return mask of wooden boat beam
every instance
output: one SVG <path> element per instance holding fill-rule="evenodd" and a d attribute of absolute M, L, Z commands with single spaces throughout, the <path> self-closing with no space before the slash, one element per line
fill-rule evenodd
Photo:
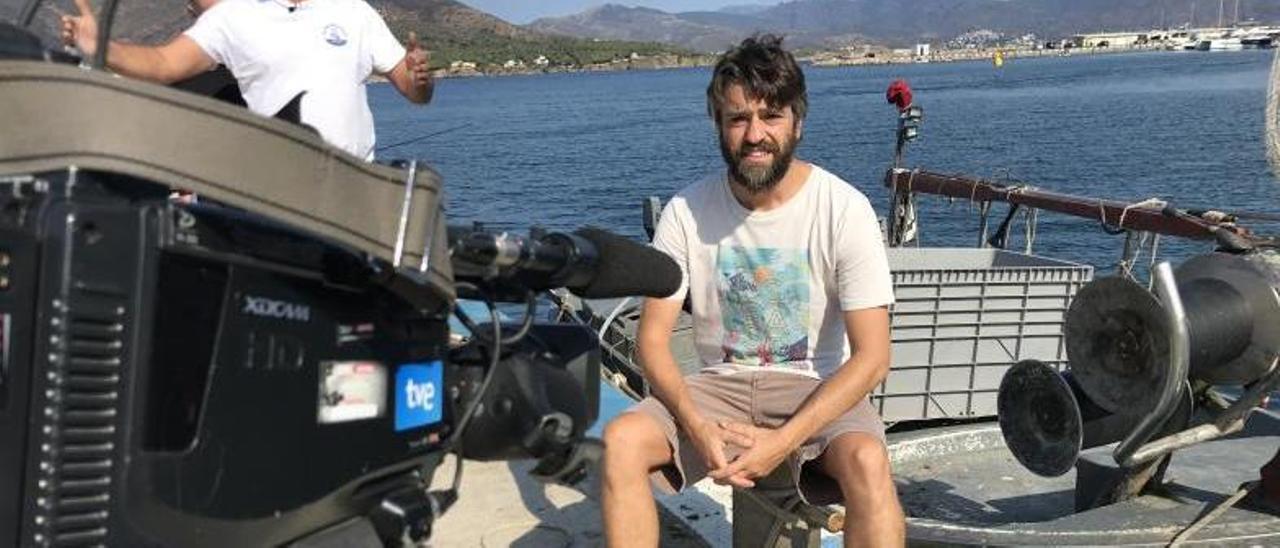
<path fill-rule="evenodd" d="M 1178 211 L 1167 211 L 1118 201 L 1075 196 L 1020 186 L 1003 185 L 972 177 L 898 168 L 886 172 L 885 185 L 899 192 L 929 194 L 964 199 L 976 202 L 1002 202 L 1096 220 L 1110 228 L 1154 233 L 1203 240 L 1218 240 L 1217 232 L 1224 230 L 1249 239 L 1247 231 L 1233 224 L 1217 222 Z"/>

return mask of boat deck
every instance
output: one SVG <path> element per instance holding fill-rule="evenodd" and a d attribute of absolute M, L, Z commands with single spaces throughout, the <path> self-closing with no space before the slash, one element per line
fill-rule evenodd
<path fill-rule="evenodd" d="M 1193 446 L 1174 454 L 1161 493 L 1075 514 L 1075 472 L 1052 478 L 1039 477 L 1023 468 L 1006 448 L 997 425 L 982 424 L 908 433 L 890 441 L 895 477 L 914 540 L 1028 545 L 1153 544 L 1162 546 L 1249 481 L 1258 479 L 1259 471 L 1280 445 L 1280 414 L 1263 410 L 1254 414 L 1245 431 L 1225 439 Z M 1261 507 L 1255 498 L 1247 498 L 1213 520 L 1191 538 L 1219 545 L 1265 545 L 1280 542 L 1280 509 Z M 1088 450 L 1081 458 L 1099 464 L 1112 463 L 1113 444 Z"/>
<path fill-rule="evenodd" d="M 604 535 L 600 515 L 598 480 L 594 473 L 578 489 L 541 483 L 527 474 L 533 462 L 469 462 L 464 463 L 464 474 L 459 500 L 434 526 L 430 541 L 424 547 L 514 547 L 543 548 L 604 546 Z M 710 545 L 682 519 L 660 505 L 661 546 L 668 548 L 704 548 Z M 443 488 L 453 480 L 453 467 L 451 458 L 436 471 L 432 488 Z"/>

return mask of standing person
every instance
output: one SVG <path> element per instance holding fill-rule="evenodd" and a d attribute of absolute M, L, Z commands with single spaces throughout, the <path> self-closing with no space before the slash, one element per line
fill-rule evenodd
<path fill-rule="evenodd" d="M 890 474 L 883 424 L 866 396 L 888 373 L 890 352 L 888 305 L 893 301 L 891 279 L 876 215 L 865 196 L 834 175 L 794 156 L 808 107 L 803 73 L 779 38 L 768 35 L 749 38 L 724 54 L 716 65 L 707 93 L 726 168 L 680 191 L 663 210 L 653 244 L 673 258 L 685 273 L 682 288 L 670 298 L 645 300 L 638 332 L 638 352 L 653 395 L 606 425 L 601 507 L 609 546 L 657 546 L 657 514 L 649 483 L 671 493 L 706 476 L 745 489 L 779 465 L 790 466 L 804 497 L 821 502 L 843 501 L 846 507 L 846 546 L 901 546 L 904 542 L 904 518 Z M 683 377 L 670 349 L 671 334 L 686 296 L 691 299 L 695 341 L 702 371 Z"/>
<path fill-rule="evenodd" d="M 407 48 L 398 43 L 380 16 L 363 0 L 222 0 L 203 12 L 192 27 L 163 46 L 145 46 L 111 42 L 107 57 L 108 66 L 122 75 L 168 84 L 195 75 L 221 63 L 234 74 L 250 110 L 266 116 L 276 113 L 302 92 L 301 122 L 316 128 L 326 141 L 364 159 L 372 161 L 375 141 L 372 115 L 368 106 L 365 83 L 372 75 L 385 76 L 411 103 L 428 104 L 435 85 L 428 69 L 428 58 L 411 32 Z M 62 40 L 79 48 L 86 57 L 96 51 L 97 21 L 87 0 L 76 0 L 80 15 L 62 17 Z"/>

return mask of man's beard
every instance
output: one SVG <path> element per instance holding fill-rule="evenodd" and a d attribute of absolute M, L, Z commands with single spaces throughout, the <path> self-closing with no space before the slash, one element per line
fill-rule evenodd
<path fill-rule="evenodd" d="M 722 155 L 727 165 L 731 179 L 740 184 L 753 194 L 758 194 L 769 190 L 776 186 L 786 174 L 794 155 L 796 140 L 792 139 L 778 145 L 766 140 L 754 145 L 743 145 L 735 154 L 722 137 L 720 141 Z M 771 154 L 773 159 L 767 166 L 748 165 L 745 157 L 755 150 L 761 150 Z"/>

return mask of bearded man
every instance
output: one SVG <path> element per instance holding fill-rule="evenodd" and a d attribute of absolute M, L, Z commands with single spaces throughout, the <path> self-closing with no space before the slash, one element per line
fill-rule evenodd
<path fill-rule="evenodd" d="M 830 172 L 795 157 L 808 106 L 804 75 L 779 38 L 767 35 L 747 39 L 720 57 L 707 92 L 708 109 L 718 131 L 725 168 L 679 192 L 663 210 L 653 244 L 678 262 L 685 276 L 680 290 L 670 298 L 645 300 L 638 331 L 638 356 L 653 394 L 606 425 L 602 491 L 603 514 L 608 546 L 657 546 L 657 513 L 650 485 L 671 493 L 705 477 L 744 489 L 779 466 L 789 466 L 802 496 L 814 503 L 844 502 L 846 509 L 845 545 L 902 546 L 905 522 L 890 474 L 882 422 L 866 396 L 888 373 L 890 353 L 888 305 L 894 301 L 890 275 L 876 215 L 865 196 Z M 686 296 L 690 299 L 700 372 L 684 377 L 670 350 L 671 335 Z"/>

